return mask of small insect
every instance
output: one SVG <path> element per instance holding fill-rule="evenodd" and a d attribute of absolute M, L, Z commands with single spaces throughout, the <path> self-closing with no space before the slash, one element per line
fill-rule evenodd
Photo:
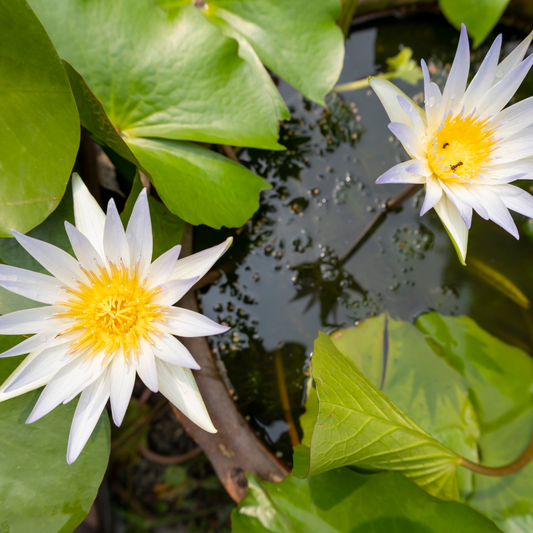
<path fill-rule="evenodd" d="M 449 146 L 449 143 L 447 142 L 443 144 L 442 148 L 445 149 Z"/>
<path fill-rule="evenodd" d="M 456 164 L 451 166 L 451 170 L 454 171 L 455 171 L 456 167 L 457 169 L 458 167 L 463 165 L 463 162 L 460 161 Z"/>

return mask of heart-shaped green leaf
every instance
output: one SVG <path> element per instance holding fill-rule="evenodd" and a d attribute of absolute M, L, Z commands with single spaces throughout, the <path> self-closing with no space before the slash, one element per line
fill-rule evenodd
<path fill-rule="evenodd" d="M 131 151 L 113 126 L 106 114 L 104 108 L 89 88 L 79 73 L 67 62 L 63 60 L 63 65 L 68 76 L 71 87 L 78 109 L 81 125 L 91 134 L 91 138 L 99 145 L 108 147 L 115 152 L 121 157 L 145 171 L 140 165 Z"/>
<path fill-rule="evenodd" d="M 367 475 L 356 473 L 347 468 L 339 468 L 303 480 L 290 475 L 281 483 L 260 482 L 254 475 L 248 474 L 248 495 L 232 513 L 232 533 L 305 533 L 309 532 L 340 533 L 447 533 L 454 531 L 473 533 L 496 533 L 500 530 L 491 521 L 464 505 L 454 502 L 446 502 L 431 496 L 403 476 L 395 473 L 386 473 Z M 301 447 L 295 448 L 295 468 L 299 467 L 297 456 Z"/>
<path fill-rule="evenodd" d="M 238 43 L 225 37 L 193 5 L 183 6 L 168 14 L 150 0 L 95 0 L 88 2 L 77 0 L 31 0 L 31 4 L 50 35 L 60 55 L 80 73 L 105 110 L 114 127 L 124 136 L 151 137 L 219 143 L 277 149 L 278 123 L 273 102 L 247 62 L 238 57 Z"/>
<path fill-rule="evenodd" d="M 34 391 L 0 403 L 0 530 L 12 533 L 70 533 L 83 520 L 95 498 L 107 466 L 110 448 L 110 429 L 107 413 L 104 411 L 92 435 L 79 458 L 71 466 L 66 463 L 66 454 L 69 431 L 77 400 L 58 407 L 40 420 L 27 426 L 25 422 L 38 397 L 38 392 Z M 4 382 L 7 377 L 24 358 L 20 357 L 0 359 L 0 383 Z M 22 337 L 0 336 L 0 352 L 5 350 L 21 341 Z"/>
<path fill-rule="evenodd" d="M 0 46 L 2 57 L 0 63 L 0 144 L 0 237 L 11 237 L 11 227 L 25 233 L 45 219 L 56 207 L 64 193 L 75 159 L 79 143 L 79 121 L 75 103 L 67 77 L 51 41 L 39 21 L 24 0 L 14 0 L 0 4 Z"/>
<path fill-rule="evenodd" d="M 444 317 L 434 312 L 418 317 L 415 326 L 383 315 L 364 321 L 357 326 L 338 331 L 332 335 L 332 341 L 376 385 L 408 416 L 436 439 L 457 453 L 473 461 L 492 466 L 502 466 L 515 460 L 525 448 L 530 438 L 533 425 L 533 361 L 526 353 L 488 334 L 467 317 Z M 530 531 L 533 520 L 533 464 L 514 474 L 503 477 L 493 477 L 475 474 L 463 468 L 458 468 L 459 484 L 464 501 L 494 519 L 503 530 L 510 533 Z M 305 442 L 309 442 L 315 428 L 318 411 L 316 389 L 310 388 L 306 402 L 307 412 L 301 419 Z"/>
<path fill-rule="evenodd" d="M 466 26 L 469 33 L 474 39 L 474 48 L 480 45 L 498 22 L 510 0 L 439 0 L 439 5 L 443 13 L 450 23 L 459 30 L 463 22 Z"/>
<path fill-rule="evenodd" d="M 420 316 L 416 323 L 417 328 L 426 335 L 434 354 L 446 361 L 467 384 L 482 434 L 477 443 L 483 464 L 490 466 L 500 466 L 511 463 L 522 453 L 531 438 L 533 425 L 533 362 L 530 356 L 519 349 L 509 345 L 490 335 L 468 317 L 445 317 L 435 313 Z M 510 533 L 530 531 L 533 526 L 533 462 L 515 474 L 503 477 L 492 477 L 474 474 L 474 490 L 467 500 L 469 504 L 494 519 L 503 530 Z"/>
<path fill-rule="evenodd" d="M 306 0 L 285 1 L 281 0 L 209 0 L 204 11 L 216 23 L 218 19 L 222 19 L 232 26 L 248 40 L 263 63 L 310 99 L 323 105 L 323 98 L 332 88 L 340 74 L 343 62 L 343 35 L 335 20 L 340 13 L 341 7 L 339 0 L 322 0 L 318 2 L 310 2 Z"/>
<path fill-rule="evenodd" d="M 352 465 L 358 468 L 373 471 L 386 470 L 400 472 L 411 478 L 430 493 L 448 499 L 458 499 L 457 468 L 459 457 L 428 434 L 405 415 L 371 382 L 357 369 L 354 363 L 340 352 L 326 334 L 319 332 L 319 337 L 315 342 L 312 361 L 312 371 L 319 399 L 319 415 L 311 440 L 311 447 L 309 475 L 315 475 L 342 466 Z"/>
<path fill-rule="evenodd" d="M 142 165 L 150 169 L 155 186 L 161 198 L 170 211 L 191 224 L 206 224 L 218 229 L 223 225 L 230 227 L 241 227 L 257 209 L 259 205 L 258 197 L 261 190 L 271 188 L 268 183 L 242 166 L 214 152 L 191 143 L 157 139 L 127 138 L 128 145 Z"/>

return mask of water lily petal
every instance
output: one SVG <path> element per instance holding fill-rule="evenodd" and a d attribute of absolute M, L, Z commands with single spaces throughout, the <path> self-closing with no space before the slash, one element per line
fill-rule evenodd
<path fill-rule="evenodd" d="M 399 123 L 390 123 L 388 127 L 390 130 L 398 139 L 402 144 L 409 155 L 414 158 L 421 159 L 427 159 L 427 150 L 421 143 L 419 138 L 411 127 L 405 124 Z"/>
<path fill-rule="evenodd" d="M 417 111 L 425 123 L 425 112 L 418 106 L 404 93 L 393 84 L 387 80 L 376 77 L 371 77 L 369 80 L 369 84 L 376 93 L 387 113 L 391 122 L 402 123 L 411 126 L 411 120 L 408 114 L 403 110 L 398 101 L 398 96 L 405 98 Z"/>
<path fill-rule="evenodd" d="M 499 64 L 493 81 L 493 85 L 498 83 L 512 70 L 522 61 L 528 49 L 533 37 L 533 31 Z"/>
<path fill-rule="evenodd" d="M 10 383 L 5 390 L 6 393 L 17 391 L 28 386 L 36 382 L 39 383 L 45 378 L 51 375 L 55 375 L 67 363 L 64 357 L 70 344 L 69 340 L 65 338 L 65 342 L 59 345 L 51 347 L 40 352 L 32 361 L 31 365 L 26 366 Z"/>
<path fill-rule="evenodd" d="M 139 376 L 146 386 L 154 393 L 158 392 L 158 378 L 156 365 L 153 348 L 151 344 L 143 338 L 140 338 L 140 352 L 138 355 L 138 364 L 136 369 Z"/>
<path fill-rule="evenodd" d="M 470 67 L 470 54 L 467 30 L 464 24 L 462 24 L 459 42 L 457 50 L 454 59 L 442 96 L 442 109 L 445 114 L 451 109 L 455 115 L 461 109 L 462 105 L 461 101 L 465 93 Z"/>
<path fill-rule="evenodd" d="M 110 379 L 109 372 L 107 372 L 92 384 L 87 387 L 81 394 L 73 419 L 69 436 L 67 452 L 67 463 L 71 464 L 77 459 L 91 435 L 110 396 Z"/>
<path fill-rule="evenodd" d="M 485 93 L 478 103 L 477 108 L 478 113 L 481 118 L 487 118 L 501 111 L 513 96 L 532 66 L 533 62 L 533 54 L 508 73 L 502 80 Z"/>
<path fill-rule="evenodd" d="M 156 363 L 158 369 L 159 383 L 159 387 L 162 394 L 193 422 L 206 431 L 210 433 L 215 433 L 217 432 L 210 418 L 196 383 L 191 370 L 189 369 L 169 364 L 157 358 Z"/>
<path fill-rule="evenodd" d="M 80 388 L 86 388 L 97 380 L 108 366 L 102 365 L 104 353 L 93 356 L 85 363 L 83 363 L 83 356 L 76 358 L 60 369 L 45 387 L 26 422 L 28 424 L 32 423 L 44 416 L 66 400 L 71 399 L 79 393 Z M 77 393 L 72 397 L 73 391 Z"/>
<path fill-rule="evenodd" d="M 181 250 L 181 245 L 177 245 L 172 248 L 157 258 L 147 269 L 148 280 L 147 287 L 150 288 L 166 283 L 169 279 L 173 272 Z"/>
<path fill-rule="evenodd" d="M 472 80 L 467 89 L 461 102 L 465 107 L 466 114 L 471 113 L 477 105 L 481 97 L 490 89 L 496 73 L 502 42 L 502 37 L 500 33 L 496 38 L 484 59 L 478 71 Z"/>
<path fill-rule="evenodd" d="M 445 193 L 457 209 L 467 228 L 470 229 L 471 225 L 473 212 L 473 208 L 469 204 L 464 201 L 462 194 L 456 194 L 456 191 L 452 190 L 445 182 L 441 182 L 442 187 Z M 458 190 L 461 191 L 466 188 L 465 187 Z"/>
<path fill-rule="evenodd" d="M 67 293 L 60 287 L 60 281 L 53 277 L 23 269 L 6 265 L 0 265 L 0 286 L 10 291 L 30 299 L 47 304 L 55 304 L 56 302 L 65 301 L 68 297 Z"/>
<path fill-rule="evenodd" d="M 9 393 L 5 392 L 7 388 L 11 385 L 20 374 L 28 368 L 39 355 L 42 351 L 36 351 L 29 354 L 24 360 L 5 381 L 0 387 L 0 402 L 13 398 L 44 386 L 54 377 L 55 372 L 51 371 L 47 375 L 36 381 L 28 384 L 27 385 Z"/>
<path fill-rule="evenodd" d="M 132 266 L 138 260 L 140 276 L 143 277 L 152 260 L 153 246 L 152 228 L 146 188 L 144 188 L 139 195 L 135 204 L 127 226 L 126 234 L 129 245 L 131 262 Z"/>
<path fill-rule="evenodd" d="M 101 256 L 86 236 L 82 233 L 74 226 L 67 221 L 65 221 L 65 229 L 74 252 L 78 260 L 83 267 L 88 270 L 93 270 L 96 263 L 102 267 L 106 266 Z"/>
<path fill-rule="evenodd" d="M 165 330 L 171 334 L 183 337 L 196 337 L 222 334 L 226 332 L 231 328 L 219 324 L 213 321 L 204 315 L 200 313 L 177 307 L 170 307 L 166 312 L 167 322 L 164 323 Z"/>
<path fill-rule="evenodd" d="M 423 204 L 421 209 L 420 216 L 422 216 L 428 211 L 434 207 L 440 200 L 443 193 L 442 188 L 438 179 L 432 176 L 429 176 L 426 181 L 426 193 Z"/>
<path fill-rule="evenodd" d="M 470 188 L 481 200 L 489 215 L 489 218 L 519 240 L 519 234 L 516 225 L 503 201 L 493 191 L 494 187 L 474 186 Z"/>
<path fill-rule="evenodd" d="M 413 161 L 408 161 L 396 165 L 383 174 L 376 180 L 376 184 L 395 183 L 409 183 L 422 184 L 426 182 L 426 178 L 422 176 L 414 174 L 406 169 L 411 168 Z"/>
<path fill-rule="evenodd" d="M 222 243 L 218 245 L 189 256 L 178 260 L 173 272 L 168 280 L 181 279 L 189 279 L 195 277 L 201 278 L 209 271 L 214 264 L 227 250 L 232 243 L 234 238 L 230 237 Z"/>
<path fill-rule="evenodd" d="M 151 335 L 151 338 L 154 343 L 153 353 L 156 357 L 170 364 L 198 370 L 200 367 L 186 347 L 174 337 L 170 333 L 165 336 L 157 336 Z"/>
<path fill-rule="evenodd" d="M 52 324 L 61 324 L 61 327 L 73 319 L 54 319 L 53 314 L 63 311 L 66 308 L 59 306 L 45 306 L 42 307 L 27 309 L 10 313 L 0 317 L 0 334 L 6 335 L 30 334 L 39 333 L 50 328 Z M 49 322 L 53 319 L 53 323 Z"/>
<path fill-rule="evenodd" d="M 136 374 L 134 365 L 126 363 L 124 354 L 121 348 L 115 355 L 110 365 L 110 401 L 113 420 L 116 426 L 120 426 L 123 420 L 132 395 Z"/>
<path fill-rule="evenodd" d="M 72 184 L 74 208 L 74 213 L 76 226 L 89 240 L 95 249 L 97 250 L 101 257 L 105 257 L 103 246 L 103 240 L 105 220 L 105 214 L 87 188 L 81 179 L 78 174 L 74 173 L 72 177 Z"/>
<path fill-rule="evenodd" d="M 188 279 L 174 279 L 169 281 L 162 286 L 162 292 L 155 296 L 152 301 L 154 304 L 170 306 L 180 300 L 195 284 L 198 281 L 199 277 Z"/>
<path fill-rule="evenodd" d="M 530 194 L 516 186 L 505 184 L 492 186 L 490 190 L 492 190 L 500 198 L 507 208 L 519 213 L 530 218 L 533 218 L 533 198 Z"/>
<path fill-rule="evenodd" d="M 453 203 L 449 200 L 447 195 L 443 195 L 440 201 L 436 204 L 434 208 L 442 222 L 450 237 L 462 264 L 466 264 L 465 261 L 467 251 L 468 239 L 468 230 L 459 212 Z"/>
<path fill-rule="evenodd" d="M 116 265 L 124 264 L 128 268 L 130 264 L 130 252 L 123 225 L 113 199 L 111 199 L 108 204 L 107 215 L 105 221 L 104 236 L 103 241 L 106 260 L 107 259 Z"/>
<path fill-rule="evenodd" d="M 55 246 L 12 230 L 13 235 L 20 245 L 44 267 L 49 272 L 67 286 L 74 288 L 78 286 L 79 279 L 84 283 L 88 283 L 88 279 L 79 267 L 79 263 L 69 254 L 63 250 Z"/>
<path fill-rule="evenodd" d="M 398 101 L 400 105 L 404 111 L 410 118 L 411 122 L 411 126 L 414 131 L 423 145 L 426 141 L 426 136 L 427 126 L 425 125 L 417 108 L 404 97 L 398 95 Z"/>
<path fill-rule="evenodd" d="M 59 329 L 55 326 L 49 326 L 49 328 L 21 342 L 15 346 L 7 350 L 0 354 L 0 357 L 8 357 L 26 354 L 37 350 L 41 351 L 51 347 L 56 346 L 65 342 L 65 338 L 68 342 L 72 342 L 82 334 L 79 331 L 68 333 L 64 335 L 59 335 Z"/>

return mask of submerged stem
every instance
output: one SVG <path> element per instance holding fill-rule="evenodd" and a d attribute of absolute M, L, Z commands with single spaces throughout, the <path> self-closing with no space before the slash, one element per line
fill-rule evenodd
<path fill-rule="evenodd" d="M 398 194 L 384 204 L 382 210 L 375 215 L 375 216 L 359 236 L 348 252 L 339 262 L 339 267 L 345 264 L 361 247 L 370 237 L 385 219 L 387 214 L 388 213 L 396 209 L 420 190 L 422 189 L 423 185 L 419 184 L 413 184 L 406 187 Z"/>
<path fill-rule="evenodd" d="M 505 476 L 513 474 L 519 471 L 527 465 L 533 458 L 533 435 L 528 445 L 521 455 L 514 461 L 506 465 L 499 467 L 490 467 L 474 463 L 460 456 L 460 465 L 470 470 L 483 475 L 492 476 Z"/>
<path fill-rule="evenodd" d="M 284 376 L 283 363 L 281 354 L 281 350 L 275 350 L 274 355 L 274 361 L 276 374 L 280 396 L 282 407 L 284 414 L 285 420 L 289 427 L 288 432 L 292 446 L 294 447 L 300 445 L 300 440 L 297 432 L 295 423 L 293 418 Z"/>

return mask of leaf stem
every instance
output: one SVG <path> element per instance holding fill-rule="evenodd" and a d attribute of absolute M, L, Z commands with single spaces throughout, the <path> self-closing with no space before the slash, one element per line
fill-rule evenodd
<path fill-rule="evenodd" d="M 274 351 L 274 362 L 281 402 L 285 420 L 289 427 L 288 432 L 292 446 L 294 447 L 300 445 L 300 440 L 297 432 L 295 423 L 293 418 L 288 394 L 285 381 L 282 357 L 280 349 Z"/>
<path fill-rule="evenodd" d="M 335 86 L 332 90 L 332 92 L 342 92 L 358 90 L 369 86 L 369 77 L 347 83 Z M 388 80 L 398 76 L 398 72 L 395 71 L 394 72 L 380 73 L 374 77 Z"/>
<path fill-rule="evenodd" d="M 472 462 L 460 456 L 460 465 L 470 470 L 483 475 L 492 476 L 505 476 L 513 474 L 519 471 L 527 465 L 533 458 L 533 435 L 528 445 L 521 455 L 514 461 L 506 465 L 499 467 L 491 467 L 478 464 Z"/>

